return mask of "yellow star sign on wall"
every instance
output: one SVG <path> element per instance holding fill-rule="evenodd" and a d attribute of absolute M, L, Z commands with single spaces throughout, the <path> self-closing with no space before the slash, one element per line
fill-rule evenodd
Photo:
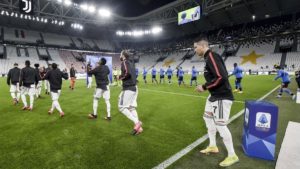
<path fill-rule="evenodd" d="M 253 51 L 248 55 L 246 55 L 242 56 L 242 60 L 241 65 L 242 65 L 248 62 L 252 62 L 251 63 L 256 65 L 257 63 L 257 59 L 264 56 L 264 55 L 257 54 L 255 53 L 257 52 Z"/>
<path fill-rule="evenodd" d="M 166 60 L 163 65 L 163 66 L 167 67 L 171 65 L 171 64 L 175 62 L 174 59 L 168 59 L 170 60 Z"/>

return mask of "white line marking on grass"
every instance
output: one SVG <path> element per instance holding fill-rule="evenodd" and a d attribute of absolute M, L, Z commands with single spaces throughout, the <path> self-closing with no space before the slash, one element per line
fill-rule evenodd
<path fill-rule="evenodd" d="M 158 165 L 152 168 L 155 169 L 164 169 L 168 167 L 181 158 L 187 154 L 195 148 L 201 144 L 208 139 L 208 135 L 206 134 L 191 144 L 186 147 L 163 162 Z M 232 116 L 228 122 L 229 125 L 232 121 L 233 121 L 239 117 L 243 114 L 244 114 L 244 109 L 242 109 L 242 110 L 233 116 Z M 266 94 L 257 100 L 259 101 L 263 100 L 271 94 L 281 86 L 279 85 Z"/>
<path fill-rule="evenodd" d="M 146 91 L 158 93 L 161 93 L 170 94 L 184 96 L 199 98 L 207 99 L 207 96 L 202 96 L 187 94 L 182 93 L 168 92 L 159 90 L 143 89 L 139 88 L 140 92 L 141 90 Z M 244 105 L 244 101 L 235 100 L 234 102 L 239 103 L 243 103 Z"/>

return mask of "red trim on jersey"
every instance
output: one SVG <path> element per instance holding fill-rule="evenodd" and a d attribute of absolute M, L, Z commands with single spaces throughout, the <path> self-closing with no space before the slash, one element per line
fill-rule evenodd
<path fill-rule="evenodd" d="M 217 65 L 216 64 L 215 59 L 213 57 L 211 52 L 210 51 L 209 56 L 213 64 L 214 68 L 216 71 L 218 77 L 216 81 L 212 84 L 206 87 L 208 89 L 212 88 L 213 87 L 214 87 L 219 84 L 222 78 L 222 76 L 221 76 Z"/>

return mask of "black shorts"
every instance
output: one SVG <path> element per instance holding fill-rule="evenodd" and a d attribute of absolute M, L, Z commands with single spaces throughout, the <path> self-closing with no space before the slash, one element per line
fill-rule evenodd
<path fill-rule="evenodd" d="M 160 75 L 160 79 L 164 79 L 166 77 L 164 75 Z"/>
<path fill-rule="evenodd" d="M 191 80 L 194 81 L 195 80 L 196 82 L 197 78 L 198 77 L 192 77 Z"/>
<path fill-rule="evenodd" d="M 243 78 L 236 78 L 236 83 L 241 83 L 242 79 Z"/>
<path fill-rule="evenodd" d="M 180 77 L 179 75 L 178 79 L 179 81 L 183 81 L 183 77 Z"/>
<path fill-rule="evenodd" d="M 171 75 L 168 75 L 168 76 L 169 81 L 172 77 Z"/>
<path fill-rule="evenodd" d="M 152 79 L 156 79 L 156 75 L 152 75 Z"/>
<path fill-rule="evenodd" d="M 286 82 L 282 83 L 282 88 L 288 88 L 288 86 L 290 82 Z"/>

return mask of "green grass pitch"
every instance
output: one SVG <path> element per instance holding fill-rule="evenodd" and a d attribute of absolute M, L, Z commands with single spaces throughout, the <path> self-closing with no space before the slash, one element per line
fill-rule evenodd
<path fill-rule="evenodd" d="M 106 114 L 105 104 L 103 100 L 99 101 L 98 120 L 88 120 L 87 115 L 92 112 L 93 89 L 86 89 L 85 80 L 77 80 L 75 91 L 70 91 L 68 87 L 69 81 L 64 81 L 60 102 L 62 108 L 66 115 L 62 120 L 57 112 L 50 116 L 46 113 L 52 104 L 49 96 L 43 95 L 41 99 L 36 99 L 33 112 L 21 111 L 22 103 L 14 107 L 5 78 L 0 78 L 0 168 L 10 169 L 23 168 L 29 169 L 40 168 L 79 168 L 86 169 L 90 168 L 143 169 L 152 168 L 205 134 L 206 130 L 202 116 L 206 99 L 198 96 L 208 96 L 208 93 L 199 94 L 194 91 L 194 87 L 189 87 L 189 77 L 185 77 L 186 87 L 178 87 L 175 77 L 172 84 L 152 85 L 150 75 L 146 86 L 140 78 L 139 80 L 138 112 L 140 119 L 143 123 L 144 132 L 138 136 L 131 136 L 130 133 L 133 126 L 132 122 L 119 112 L 117 105 L 118 97 L 121 87 L 111 87 L 112 121 L 108 122 L 102 119 Z M 281 82 L 272 82 L 273 76 L 246 76 L 243 81 L 244 94 L 234 94 L 237 101 L 260 98 Z M 232 107 L 231 116 L 245 107 L 243 103 L 235 102 Z M 199 78 L 199 83 L 204 83 L 203 78 Z M 233 87 L 234 80 L 232 76 L 231 81 Z M 170 93 L 161 93 L 161 91 Z"/>

